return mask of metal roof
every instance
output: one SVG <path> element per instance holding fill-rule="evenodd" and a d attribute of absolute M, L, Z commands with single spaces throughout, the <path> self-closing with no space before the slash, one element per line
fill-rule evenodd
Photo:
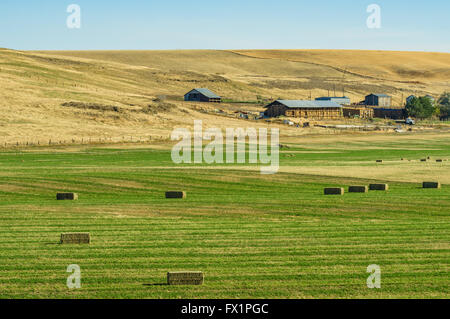
<path fill-rule="evenodd" d="M 339 104 L 332 101 L 320 101 L 300 100 L 279 100 L 275 101 L 278 102 L 284 105 L 289 108 L 340 108 L 343 107 Z"/>
<path fill-rule="evenodd" d="M 187 93 L 186 95 L 194 91 L 196 91 L 209 98 L 219 98 L 221 97 L 217 95 L 208 89 L 206 88 L 196 88 Z"/>
<path fill-rule="evenodd" d="M 317 101 L 332 101 L 342 105 L 345 104 L 351 104 L 351 99 L 348 97 L 345 96 L 341 97 L 321 97 L 314 99 Z"/>
<path fill-rule="evenodd" d="M 319 97 L 315 99 L 318 100 L 326 100 L 341 99 L 349 99 L 349 97 L 345 96 L 341 97 Z"/>
<path fill-rule="evenodd" d="M 367 95 L 369 96 L 374 95 L 372 96 L 383 97 L 392 97 L 386 94 L 379 94 L 375 93 L 373 94 Z"/>

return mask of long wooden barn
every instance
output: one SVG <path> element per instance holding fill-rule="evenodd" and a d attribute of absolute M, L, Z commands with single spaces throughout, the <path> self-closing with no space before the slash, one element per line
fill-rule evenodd
<path fill-rule="evenodd" d="M 342 106 L 339 104 L 332 101 L 320 101 L 298 100 L 277 100 L 266 106 L 265 115 L 269 117 L 276 117 L 281 116 L 310 119 L 338 119 L 342 117 Z"/>

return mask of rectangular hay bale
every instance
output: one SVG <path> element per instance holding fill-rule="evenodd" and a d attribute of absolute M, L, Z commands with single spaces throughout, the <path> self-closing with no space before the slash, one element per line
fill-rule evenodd
<path fill-rule="evenodd" d="M 369 190 L 376 191 L 385 191 L 389 190 L 389 185 L 387 184 L 370 184 L 369 186 Z"/>
<path fill-rule="evenodd" d="M 344 195 L 344 188 L 325 188 L 324 190 L 324 194 L 327 195 Z"/>
<path fill-rule="evenodd" d="M 78 194 L 76 193 L 57 193 L 57 200 L 78 200 Z"/>
<path fill-rule="evenodd" d="M 441 187 L 441 183 L 439 182 L 423 182 L 423 188 L 425 188 L 440 189 Z"/>
<path fill-rule="evenodd" d="M 63 244 L 90 244 L 91 241 L 90 237 L 90 233 L 62 233 L 61 235 L 61 239 L 60 243 Z"/>
<path fill-rule="evenodd" d="M 368 186 L 350 186 L 349 189 L 349 193 L 367 193 L 368 191 Z"/>
<path fill-rule="evenodd" d="M 204 276 L 203 272 L 168 272 L 167 276 L 168 284 L 169 285 L 202 285 L 204 281 Z"/>
<path fill-rule="evenodd" d="M 441 163 L 444 161 L 441 159 L 437 159 L 436 162 Z"/>
<path fill-rule="evenodd" d="M 166 192 L 165 195 L 167 199 L 185 199 L 187 196 L 186 192 L 172 191 L 168 191 L 170 192 Z"/>
<path fill-rule="evenodd" d="M 377 163 L 383 163 L 383 160 L 376 160 Z"/>

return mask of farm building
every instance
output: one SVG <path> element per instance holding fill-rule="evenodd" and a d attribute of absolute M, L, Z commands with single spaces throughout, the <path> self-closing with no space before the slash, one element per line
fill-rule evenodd
<path fill-rule="evenodd" d="M 358 117 L 364 119 L 369 119 L 374 117 L 374 109 L 372 108 L 353 106 L 355 107 L 344 107 L 343 109 L 343 113 L 344 117 Z"/>
<path fill-rule="evenodd" d="M 342 107 L 341 105 L 331 101 L 320 101 L 298 100 L 277 100 L 266 106 L 266 116 L 273 117 L 277 117 L 283 115 L 289 117 L 316 119 L 336 119 L 342 117 Z"/>
<path fill-rule="evenodd" d="M 389 107 L 391 106 L 391 100 L 392 100 L 391 96 L 384 94 L 371 94 L 365 97 L 365 105 L 370 106 Z"/>
<path fill-rule="evenodd" d="M 406 118 L 406 109 L 404 108 L 373 108 L 375 118 L 391 119 L 395 119 L 397 120 Z"/>
<path fill-rule="evenodd" d="M 316 98 L 316 101 L 331 101 L 341 105 L 350 105 L 351 103 L 351 99 L 345 96 L 343 97 L 322 97 Z"/>
<path fill-rule="evenodd" d="M 204 88 L 196 88 L 185 94 L 184 99 L 186 101 L 203 102 L 207 102 L 220 103 L 221 101 L 221 97 L 217 95 L 208 89 Z"/>

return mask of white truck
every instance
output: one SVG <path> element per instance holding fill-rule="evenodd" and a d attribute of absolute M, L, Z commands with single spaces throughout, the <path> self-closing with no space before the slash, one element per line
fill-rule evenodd
<path fill-rule="evenodd" d="M 407 125 L 415 125 L 415 121 L 413 119 L 409 118 L 407 118 L 405 122 Z"/>

